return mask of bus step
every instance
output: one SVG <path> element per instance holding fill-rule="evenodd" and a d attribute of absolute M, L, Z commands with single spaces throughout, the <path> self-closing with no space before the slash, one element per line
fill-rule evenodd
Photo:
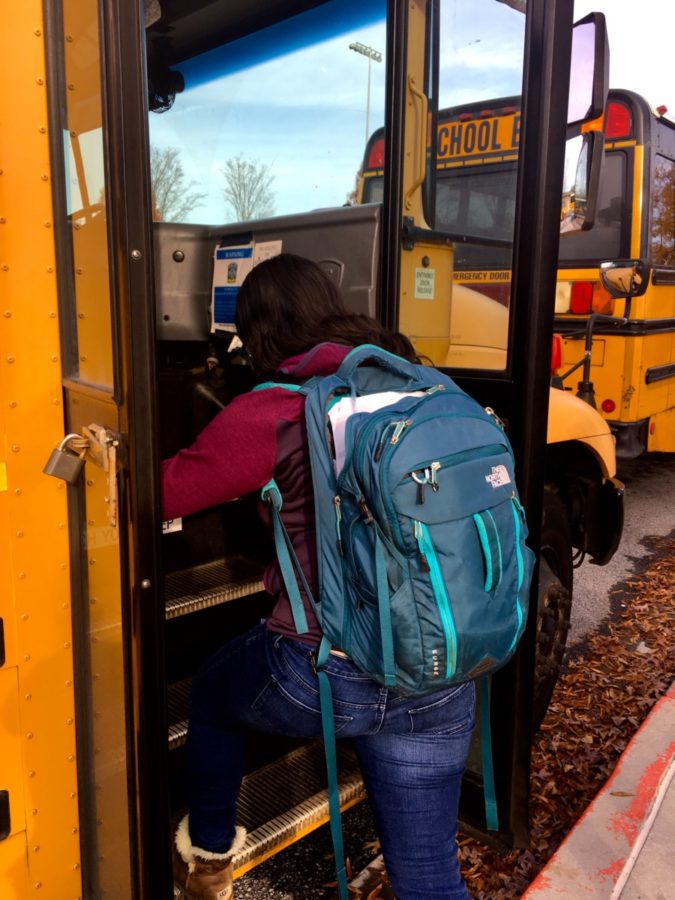
<path fill-rule="evenodd" d="M 191 677 L 181 681 L 168 685 L 168 738 L 169 750 L 174 750 L 183 745 L 185 741 L 187 733 L 189 698 L 192 681 Z"/>
<path fill-rule="evenodd" d="M 169 574 L 166 578 L 165 587 L 165 615 L 167 620 L 180 617 L 197 611 L 222 604 L 264 590 L 260 564 L 242 557 L 230 557 Z"/>
<path fill-rule="evenodd" d="M 248 833 L 244 846 L 234 859 L 235 874 L 240 875 L 325 823 L 329 820 L 325 758 L 322 742 L 314 742 L 295 749 L 281 758 L 245 776 L 239 800 L 237 821 L 246 828 Z M 365 791 L 355 754 L 351 747 L 338 742 L 338 766 L 340 803 L 344 810 L 365 798 Z"/>
<path fill-rule="evenodd" d="M 316 741 L 298 747 L 275 761 L 261 767 L 244 777 L 239 800 L 237 822 L 245 827 L 248 833 L 244 847 L 234 860 L 236 873 L 242 874 L 328 821 L 329 816 L 326 783 L 327 778 L 323 742 Z M 365 798 L 365 791 L 355 754 L 348 744 L 337 742 L 340 804 L 344 810 Z M 169 749 L 175 749 L 184 743 L 187 731 L 187 712 L 191 678 L 169 686 Z"/>

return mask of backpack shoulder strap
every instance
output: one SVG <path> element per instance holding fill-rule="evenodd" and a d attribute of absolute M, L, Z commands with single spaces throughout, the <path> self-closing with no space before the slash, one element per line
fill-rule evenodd
<path fill-rule="evenodd" d="M 272 516 L 275 545 L 282 576 L 290 602 L 295 627 L 298 634 L 306 634 L 309 630 L 305 611 L 300 594 L 298 583 L 299 578 L 308 599 L 318 614 L 316 604 L 286 529 L 281 518 L 282 498 L 276 482 L 272 479 L 261 489 L 261 499 L 269 504 Z"/>

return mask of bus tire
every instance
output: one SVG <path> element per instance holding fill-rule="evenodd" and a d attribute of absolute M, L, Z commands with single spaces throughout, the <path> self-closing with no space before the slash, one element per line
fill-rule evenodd
<path fill-rule="evenodd" d="M 545 715 L 561 670 L 570 623 L 572 602 L 573 578 L 572 548 L 569 524 L 564 504 L 556 493 L 547 488 L 544 495 L 539 575 L 533 710 L 533 730 L 537 732 Z"/>

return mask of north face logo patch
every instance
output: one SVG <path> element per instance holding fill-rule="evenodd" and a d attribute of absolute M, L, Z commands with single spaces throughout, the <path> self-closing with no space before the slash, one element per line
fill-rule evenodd
<path fill-rule="evenodd" d="M 492 466 L 491 473 L 485 476 L 485 480 L 495 488 L 509 484 L 512 482 L 507 469 L 505 465 Z"/>

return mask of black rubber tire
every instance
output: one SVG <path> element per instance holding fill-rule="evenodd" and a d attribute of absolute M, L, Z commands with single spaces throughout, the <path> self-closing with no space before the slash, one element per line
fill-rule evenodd
<path fill-rule="evenodd" d="M 561 670 L 570 623 L 572 603 L 573 581 L 572 548 L 569 525 L 564 504 L 556 493 L 547 489 L 544 494 L 538 599 L 534 697 L 533 702 L 533 727 L 535 731 L 539 728 L 545 715 Z"/>

